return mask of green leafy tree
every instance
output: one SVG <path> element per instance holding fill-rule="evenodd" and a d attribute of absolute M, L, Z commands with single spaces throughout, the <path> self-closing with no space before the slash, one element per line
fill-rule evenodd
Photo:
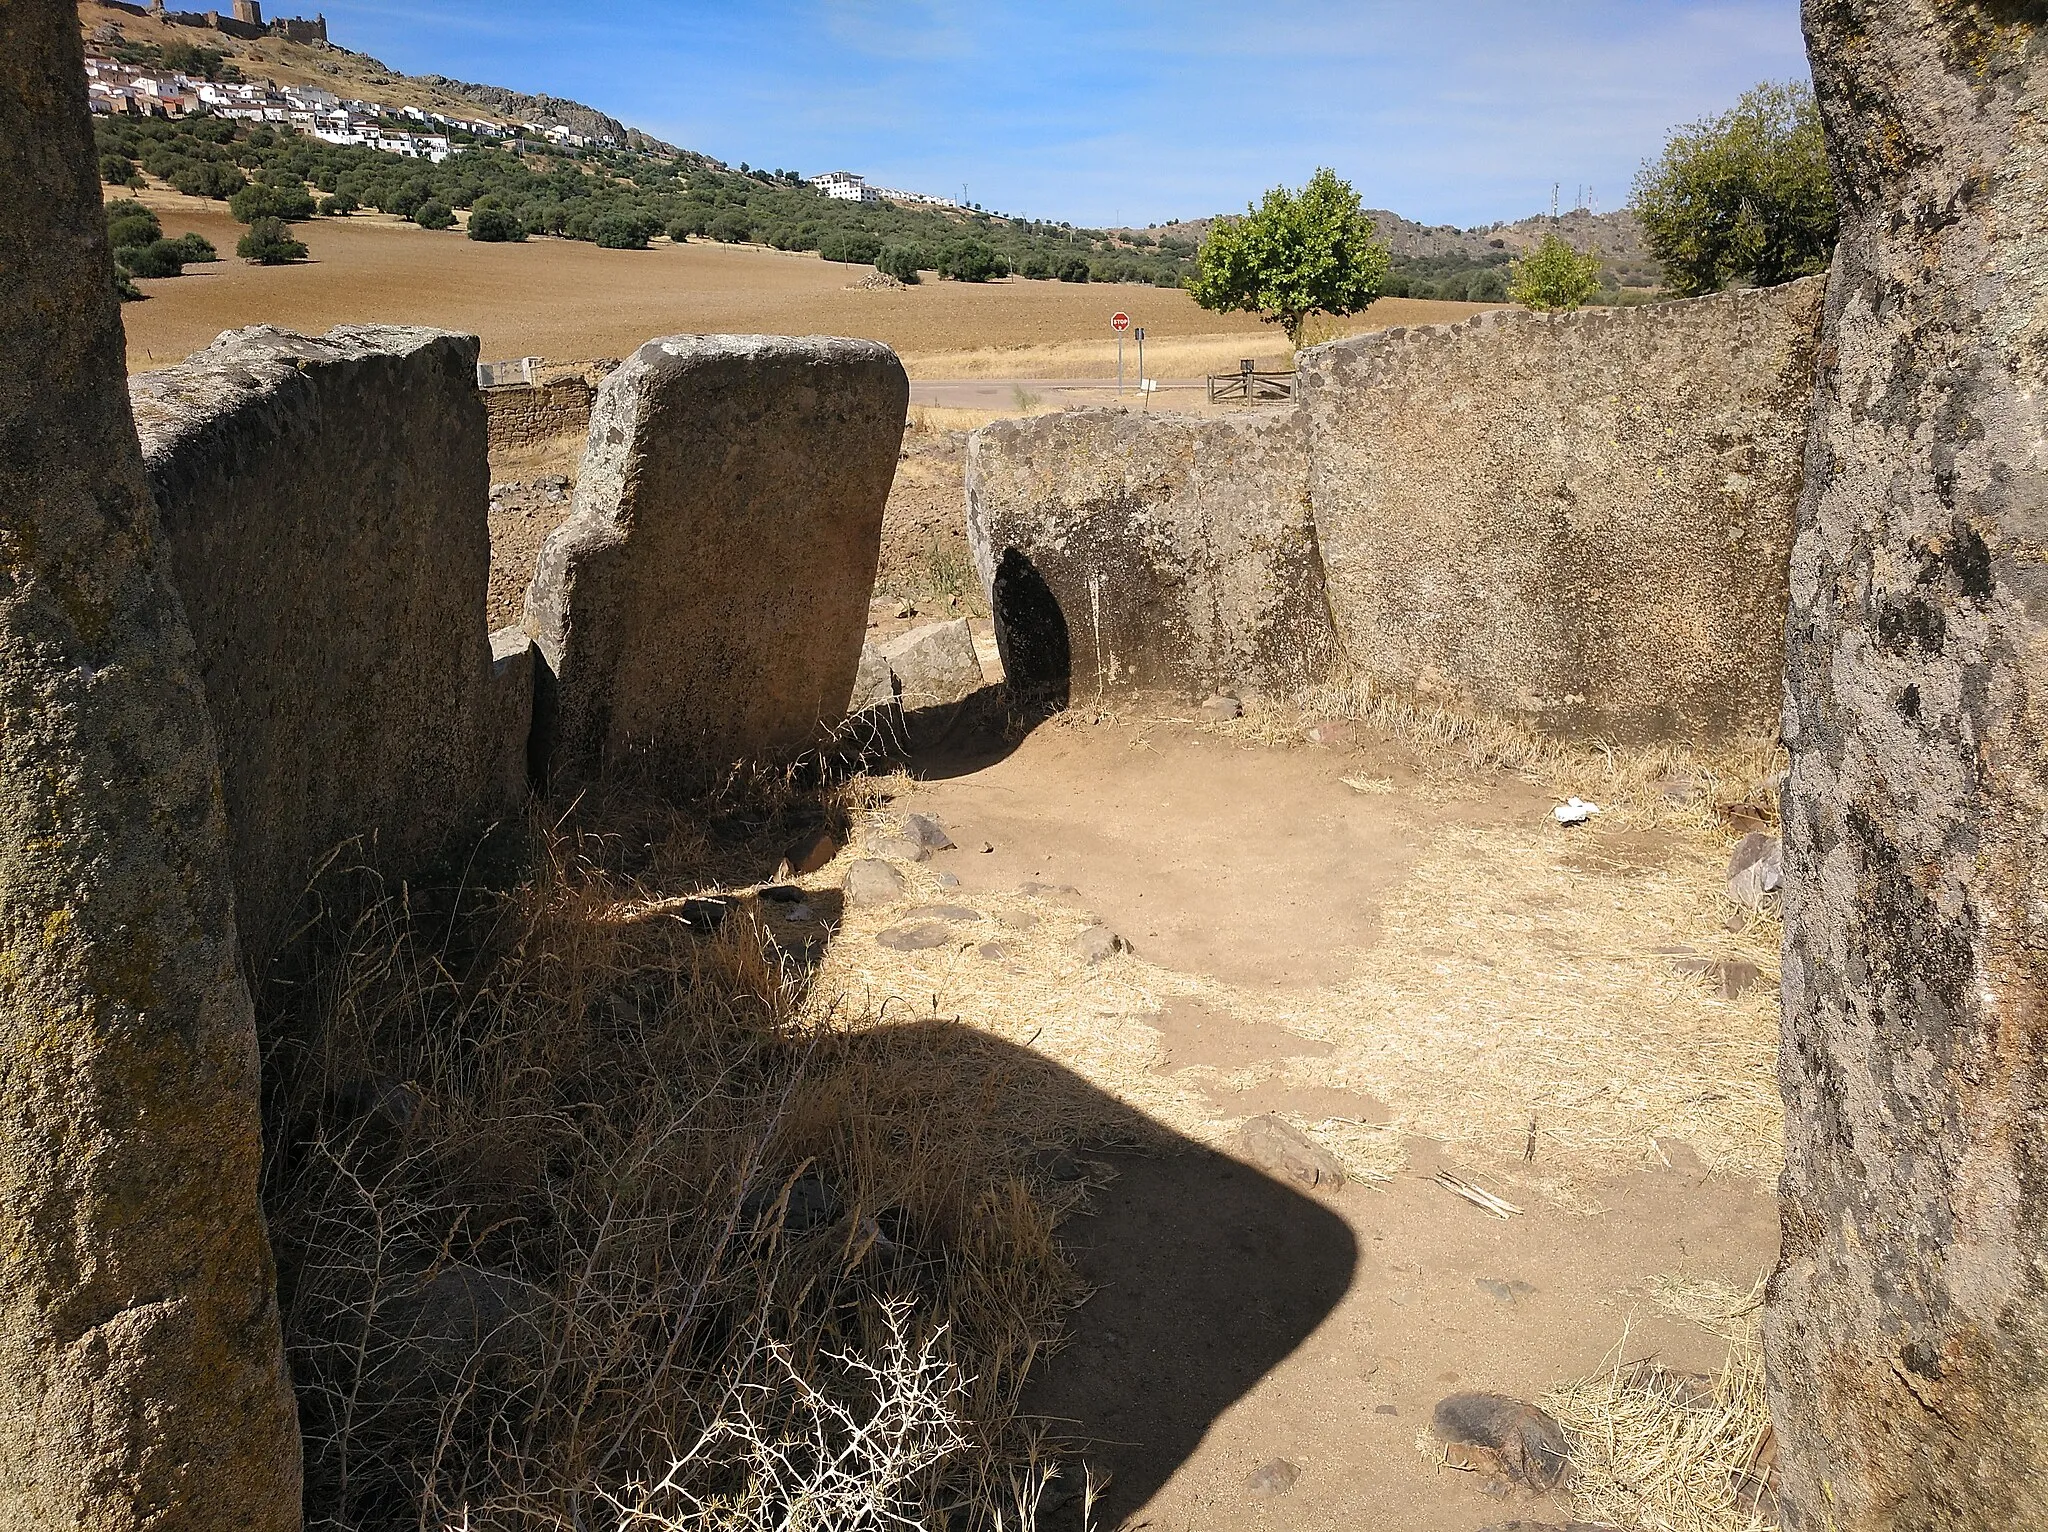
<path fill-rule="evenodd" d="M 436 199 L 430 198 L 413 211 L 412 220 L 420 228 L 432 230 L 444 230 L 453 227 L 456 221 L 454 212 L 446 203 Z"/>
<path fill-rule="evenodd" d="M 516 216 L 501 208 L 493 206 L 479 206 L 472 212 L 467 227 L 467 238 L 479 242 L 523 242 L 527 237 L 527 230 Z"/>
<path fill-rule="evenodd" d="M 1314 314 L 1347 315 L 1361 311 L 1380 294 L 1391 260 L 1372 220 L 1363 214 L 1356 191 L 1325 167 L 1298 193 L 1276 186 L 1241 218 L 1217 221 L 1198 253 L 1191 290 L 1198 305 L 1212 310 L 1256 312 L 1266 322 L 1280 324 L 1296 345 L 1307 320 Z"/>
<path fill-rule="evenodd" d="M 990 244 L 978 238 L 968 237 L 950 242 L 939 254 L 937 268 L 943 276 L 954 281 L 983 282 L 1008 274 L 1008 263 Z"/>
<path fill-rule="evenodd" d="M 245 186 L 229 198 L 230 214 L 239 222 L 252 225 L 262 220 L 296 221 L 313 218 L 316 204 L 302 185 L 286 186 L 257 182 Z"/>
<path fill-rule="evenodd" d="M 116 263 L 136 278 L 155 279 L 181 276 L 185 262 L 182 247 L 175 241 L 159 239 L 145 245 L 118 248 L 115 252 Z"/>
<path fill-rule="evenodd" d="M 1695 296 L 1739 285 L 1772 285 L 1826 270 L 1831 258 L 1839 222 L 1821 125 L 1810 87 L 1800 82 L 1762 84 L 1745 93 L 1731 111 L 1674 131 L 1660 159 L 1644 164 L 1634 184 L 1632 206 L 1663 269 L 1667 288 L 1682 296 Z"/>
<path fill-rule="evenodd" d="M 136 166 L 133 160 L 121 153 L 109 153 L 100 155 L 99 161 L 101 180 L 110 185 L 127 185 L 136 177 Z"/>
<path fill-rule="evenodd" d="M 1512 265 L 1507 297 L 1535 311 L 1570 311 L 1578 309 L 1600 289 L 1601 262 L 1599 256 L 1580 252 L 1553 232 L 1546 234 L 1538 248 Z"/>
<path fill-rule="evenodd" d="M 928 257 L 918 247 L 906 245 L 891 245 L 883 248 L 873 262 L 878 270 L 908 285 L 918 285 L 921 280 L 920 271 L 929 268 Z"/>
<path fill-rule="evenodd" d="M 880 256 L 883 247 L 880 237 L 864 231 L 854 230 L 830 233 L 819 242 L 818 249 L 821 258 L 829 262 L 851 264 L 874 264 Z"/>
<path fill-rule="evenodd" d="M 273 217 L 259 217 L 251 223 L 248 233 L 242 237 L 237 246 L 237 256 L 260 265 L 281 265 L 304 259 L 309 253 L 306 245 L 292 235 L 288 226 L 280 219 Z"/>

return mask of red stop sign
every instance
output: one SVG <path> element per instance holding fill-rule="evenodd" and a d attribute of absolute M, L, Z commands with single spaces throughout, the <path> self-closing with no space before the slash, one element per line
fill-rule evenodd
<path fill-rule="evenodd" d="M 1112 328 L 1118 332 L 1124 332 L 1130 328 L 1130 318 L 1126 313 L 1118 312 L 1112 317 Z"/>

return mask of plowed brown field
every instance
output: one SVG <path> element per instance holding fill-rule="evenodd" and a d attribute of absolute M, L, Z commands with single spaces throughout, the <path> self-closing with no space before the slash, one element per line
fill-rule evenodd
<path fill-rule="evenodd" d="M 869 269 L 826 263 L 813 255 L 696 243 L 631 252 L 552 238 L 502 246 L 470 242 L 458 231 L 430 232 L 375 214 L 299 225 L 313 259 L 297 266 L 261 268 L 231 258 L 241 230 L 218 203 L 154 189 L 141 197 L 160 212 L 167 234 L 199 231 L 229 258 L 174 279 L 140 283 L 149 299 L 124 306 L 131 371 L 169 366 L 227 329 L 261 323 L 317 334 L 337 324 L 366 322 L 432 325 L 480 335 L 486 359 L 535 355 L 559 361 L 625 356 L 651 336 L 696 332 L 823 333 L 875 338 L 896 347 L 915 375 L 958 376 L 963 354 L 1111 341 L 1110 316 L 1122 309 L 1159 340 L 1258 338 L 1245 355 L 1284 354 L 1284 337 L 1249 316 L 1204 312 L 1181 290 L 1014 280 L 978 285 L 931 280 L 914 289 L 875 291 L 849 286 Z M 1386 299 L 1346 325 L 1351 329 L 1446 322 L 1485 306 Z M 969 370 L 977 375 L 1010 375 L 990 358 Z M 921 369 L 918 358 L 931 357 L 943 370 Z"/>

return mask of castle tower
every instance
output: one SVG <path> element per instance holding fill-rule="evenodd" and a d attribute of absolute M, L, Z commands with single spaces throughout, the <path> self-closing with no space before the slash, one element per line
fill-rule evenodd
<path fill-rule="evenodd" d="M 260 0 L 233 0 L 233 13 L 235 21 L 254 26 L 263 26 L 263 21 Z"/>

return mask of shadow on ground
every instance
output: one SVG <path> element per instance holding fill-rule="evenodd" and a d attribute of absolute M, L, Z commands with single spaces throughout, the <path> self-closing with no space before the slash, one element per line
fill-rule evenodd
<path fill-rule="evenodd" d="M 1313 1200 L 1234 1159 L 1179 1141 L 1178 1146 L 1155 1154 L 1111 1153 L 1115 1180 L 1063 1232 L 1091 1295 L 1075 1316 L 1073 1342 L 1040 1367 L 1025 1395 L 1026 1410 L 1058 1422 L 1091 1470 L 1110 1481 L 1095 1518 L 1097 1526 L 1115 1526 L 1151 1500 L 1200 1443 L 1214 1421 L 1307 1338 L 1344 1297 L 1357 1264 L 1358 1246 L 1343 1220 Z"/>

